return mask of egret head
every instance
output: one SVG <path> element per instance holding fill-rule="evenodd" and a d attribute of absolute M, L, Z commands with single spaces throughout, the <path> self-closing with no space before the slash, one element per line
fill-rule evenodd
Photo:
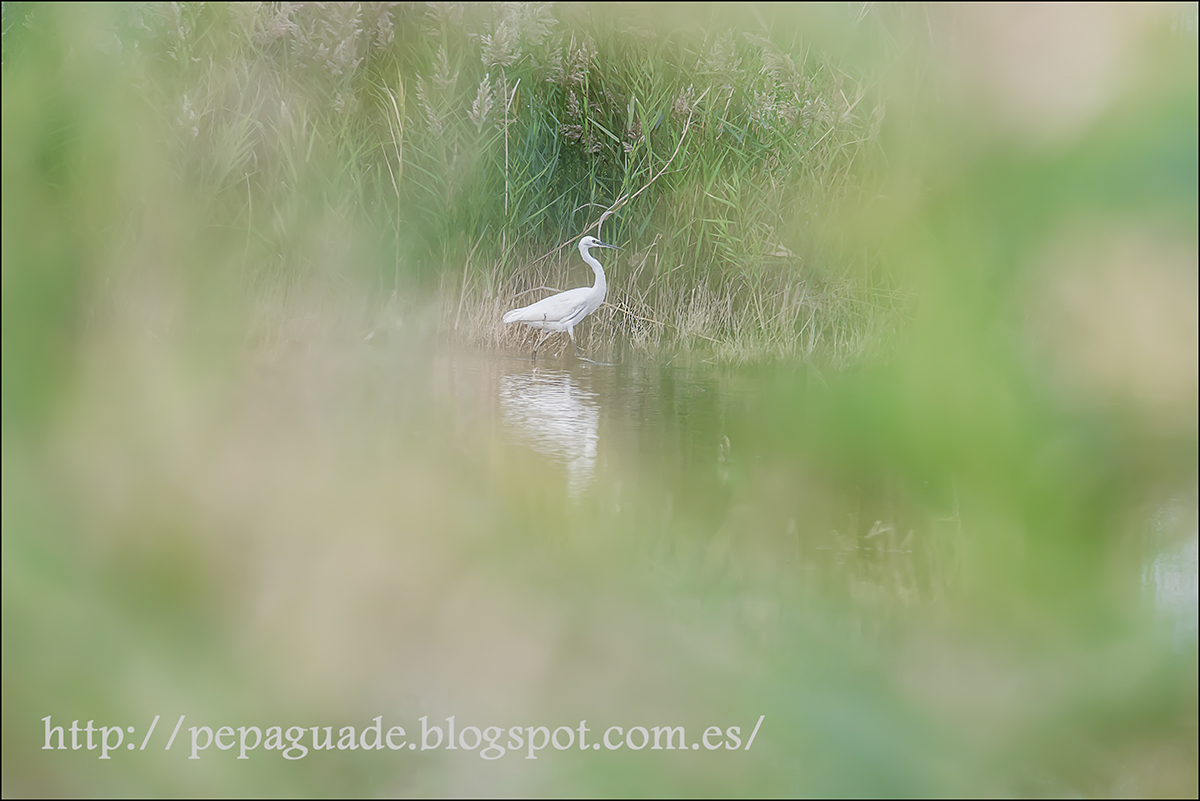
<path fill-rule="evenodd" d="M 586 236 L 581 239 L 579 246 L 582 253 L 584 251 L 593 247 L 616 249 L 622 249 L 617 246 L 604 243 L 592 236 Z"/>

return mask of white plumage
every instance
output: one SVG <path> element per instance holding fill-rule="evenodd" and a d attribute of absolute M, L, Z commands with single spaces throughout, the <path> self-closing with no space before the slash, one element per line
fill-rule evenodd
<path fill-rule="evenodd" d="M 584 261 L 591 266 L 595 274 L 595 281 L 593 287 L 582 287 L 561 292 L 524 307 L 509 311 L 502 316 L 505 323 L 521 322 L 531 327 L 548 332 L 534 348 L 535 356 L 538 347 L 550 333 L 566 331 L 570 337 L 574 349 L 575 343 L 573 327 L 601 306 L 606 296 L 607 286 L 602 265 L 594 258 L 590 256 L 589 249 L 593 247 L 619 249 L 615 246 L 606 244 L 591 236 L 584 236 L 579 243 L 579 251 Z"/>

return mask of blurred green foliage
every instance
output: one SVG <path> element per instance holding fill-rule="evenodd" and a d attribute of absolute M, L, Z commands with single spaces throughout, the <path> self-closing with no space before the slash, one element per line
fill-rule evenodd
<path fill-rule="evenodd" d="M 3 260 L 3 789 L 5 794 L 795 795 L 1195 794 L 1197 789 L 1196 590 L 1198 91 L 1196 8 L 438 4 L 3 4 L 2 256 Z M 180 713 L 193 725 L 355 725 L 453 715 L 477 725 L 687 725 L 689 732 L 766 720 L 753 751 L 730 753 L 599 752 L 486 762 L 474 754 L 326 754 L 300 761 L 135 752 L 102 764 L 93 753 L 42 751 L 42 718 L 169 728 Z M 503 392 L 527 367 L 496 354 L 517 339 L 498 320 L 524 289 L 573 280 L 569 261 L 537 260 L 616 206 L 603 235 L 627 248 L 610 269 L 610 305 L 587 321 L 592 346 L 638 355 L 609 370 L 542 370 L 553 401 L 541 437 L 577 423 L 592 449 L 558 462 L 519 438 Z M 585 463 L 589 483 L 562 479 Z"/>

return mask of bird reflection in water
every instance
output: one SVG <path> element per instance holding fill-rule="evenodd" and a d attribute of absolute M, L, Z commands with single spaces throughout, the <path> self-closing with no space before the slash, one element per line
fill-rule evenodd
<path fill-rule="evenodd" d="M 572 498 L 579 498 L 593 480 L 597 455 L 600 412 L 596 394 L 579 388 L 569 373 L 557 371 L 537 371 L 530 373 L 502 375 L 500 385 L 500 400 L 507 427 L 521 439 L 540 452 L 566 464 L 568 476 L 568 495 Z"/>

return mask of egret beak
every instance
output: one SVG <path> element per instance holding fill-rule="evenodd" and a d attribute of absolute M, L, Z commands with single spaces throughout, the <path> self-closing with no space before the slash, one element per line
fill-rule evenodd
<path fill-rule="evenodd" d="M 597 241 L 591 247 L 597 247 L 613 249 L 623 249 L 621 247 L 604 243 Z"/>

